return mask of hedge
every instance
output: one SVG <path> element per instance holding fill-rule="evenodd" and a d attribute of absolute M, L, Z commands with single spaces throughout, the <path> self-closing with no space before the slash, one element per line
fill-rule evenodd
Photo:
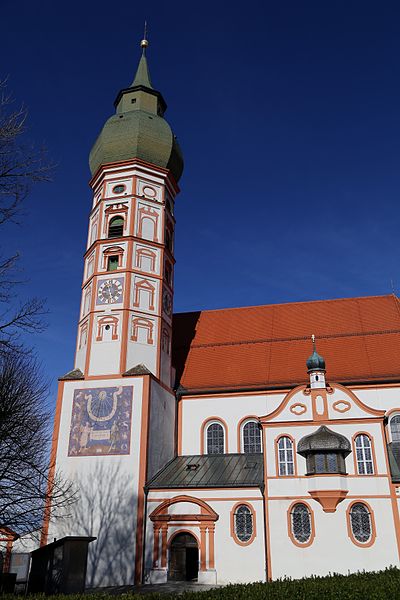
<path fill-rule="evenodd" d="M 183 600 L 305 600 L 394 600 L 400 597 L 400 570 L 396 568 L 389 568 L 384 571 L 369 573 L 362 573 L 347 575 L 339 575 L 335 574 L 325 577 L 314 577 L 297 580 L 284 579 L 268 583 L 260 583 L 229 585 L 207 591 L 195 592 L 186 592 L 178 597 Z M 177 597 L 177 594 L 149 593 L 143 595 L 135 593 L 124 593 L 119 595 L 125 600 L 171 600 Z M 47 599 L 62 600 L 104 600 L 110 598 L 115 600 L 116 596 L 99 592 L 101 593 L 64 596 L 48 596 Z M 41 595 L 28 596 L 33 600 L 44 599 Z M 8 600 L 15 600 L 15 596 L 8 595 L 1 597 Z"/>

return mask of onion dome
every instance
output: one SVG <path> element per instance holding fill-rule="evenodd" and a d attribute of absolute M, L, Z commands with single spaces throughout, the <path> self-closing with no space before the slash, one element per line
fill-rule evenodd
<path fill-rule="evenodd" d="M 104 164 L 130 160 L 136 158 L 166 169 L 171 171 L 176 181 L 181 177 L 183 169 L 183 157 L 177 141 L 168 123 L 163 117 L 167 106 L 161 94 L 152 87 L 145 51 L 149 41 L 145 39 L 141 41 L 142 53 L 135 77 L 130 87 L 123 89 L 119 92 L 115 101 L 116 114 L 108 119 L 94 144 L 89 157 L 89 163 L 92 175 Z"/>
<path fill-rule="evenodd" d="M 304 437 L 299 441 L 297 451 L 300 455 L 305 456 L 312 453 L 327 452 L 339 452 L 343 453 L 347 456 L 351 451 L 351 445 L 349 441 L 346 437 L 331 430 L 327 427 L 323 425 L 315 432 Z"/>
<path fill-rule="evenodd" d="M 310 356 L 306 361 L 308 372 L 313 371 L 325 371 L 325 361 L 323 357 L 319 355 L 316 350 L 315 337 L 316 336 L 312 335 L 313 347 L 313 352 Z"/>

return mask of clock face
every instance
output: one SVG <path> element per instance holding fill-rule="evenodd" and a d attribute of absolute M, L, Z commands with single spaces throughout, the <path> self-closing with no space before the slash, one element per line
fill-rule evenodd
<path fill-rule="evenodd" d="M 117 303 L 122 301 L 123 285 L 123 279 L 119 278 L 120 279 L 110 279 L 101 281 L 98 285 L 97 298 L 97 304 L 110 304 Z"/>
<path fill-rule="evenodd" d="M 163 296 L 163 307 L 166 314 L 170 316 L 172 311 L 172 302 L 170 294 L 167 292 L 165 292 Z"/>

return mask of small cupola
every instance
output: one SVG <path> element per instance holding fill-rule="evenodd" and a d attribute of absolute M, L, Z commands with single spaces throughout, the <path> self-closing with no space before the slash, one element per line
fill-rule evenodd
<path fill-rule="evenodd" d="M 316 349 L 315 335 L 313 333 L 312 337 L 313 349 L 312 353 L 306 362 L 308 372 L 310 376 L 310 387 L 314 389 L 317 388 L 326 388 L 325 375 L 325 361 L 323 357 L 319 355 Z"/>
<path fill-rule="evenodd" d="M 349 441 L 346 437 L 331 430 L 327 427 L 323 425 L 315 432 L 302 438 L 298 444 L 297 453 L 306 458 L 307 464 L 307 475 L 330 473 L 346 474 L 345 459 L 351 451 L 351 445 Z"/>

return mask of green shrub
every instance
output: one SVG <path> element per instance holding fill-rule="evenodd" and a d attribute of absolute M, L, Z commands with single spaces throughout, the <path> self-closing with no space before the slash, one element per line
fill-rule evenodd
<path fill-rule="evenodd" d="M 396 568 L 390 568 L 383 571 L 372 573 L 360 573 L 348 575 L 339 575 L 335 574 L 325 577 L 314 577 L 297 580 L 284 579 L 268 583 L 258 583 L 230 585 L 200 592 L 186 592 L 179 596 L 182 600 L 390 600 L 395 600 L 400 597 L 400 570 Z M 147 593 L 144 595 L 127 592 L 119 595 L 122 600 L 170 600 L 177 597 L 176 594 Z M 85 600 L 100 600 L 116 599 L 115 595 L 99 592 L 94 594 L 45 597 L 46 599 Z M 45 600 L 42 595 L 31 595 L 30 600 Z M 15 600 L 15 596 L 3 595 L 4 600 Z"/>

